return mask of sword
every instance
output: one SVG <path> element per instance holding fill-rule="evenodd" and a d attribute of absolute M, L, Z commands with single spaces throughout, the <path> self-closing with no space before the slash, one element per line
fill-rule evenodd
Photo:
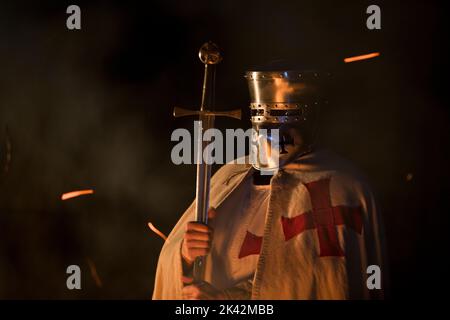
<path fill-rule="evenodd" d="M 205 163 L 203 156 L 203 152 L 205 148 L 210 142 L 203 141 L 203 132 L 212 127 L 213 129 L 215 117 L 220 116 L 241 119 L 241 110 L 239 109 L 228 111 L 220 111 L 222 112 L 213 111 L 214 103 L 215 66 L 222 61 L 222 56 L 217 45 L 211 42 L 207 42 L 201 46 L 199 53 L 199 57 L 204 66 L 204 73 L 200 111 L 175 107 L 173 113 L 174 117 L 180 117 L 194 115 L 198 115 L 200 123 L 196 144 L 197 167 L 196 182 L 196 196 L 195 207 L 196 221 L 206 224 L 208 223 L 209 195 L 210 189 L 211 167 L 210 162 Z M 193 275 L 195 283 L 204 280 L 205 256 L 195 258 L 193 269 Z"/>

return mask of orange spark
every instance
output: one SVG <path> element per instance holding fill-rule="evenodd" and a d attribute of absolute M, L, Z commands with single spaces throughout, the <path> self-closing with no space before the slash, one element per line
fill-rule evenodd
<path fill-rule="evenodd" d="M 88 190 L 84 190 L 74 191 L 62 194 L 61 199 L 61 200 L 65 200 L 69 199 L 83 195 L 92 194 L 94 193 L 94 190 L 90 189 L 86 189 Z"/>
<path fill-rule="evenodd" d="M 356 61 L 364 60 L 376 57 L 380 55 L 380 53 L 379 52 L 375 52 L 373 53 L 372 53 L 356 56 L 345 58 L 344 61 L 346 63 L 348 63 Z"/>
<path fill-rule="evenodd" d="M 167 241 L 167 236 L 165 235 L 155 227 L 154 226 L 151 222 L 148 222 L 148 226 L 149 228 L 163 239 L 166 241 Z"/>
<path fill-rule="evenodd" d="M 87 262 L 88 263 L 91 275 L 97 287 L 101 288 L 102 286 L 102 282 L 97 272 L 96 266 L 90 258 L 86 258 Z"/>

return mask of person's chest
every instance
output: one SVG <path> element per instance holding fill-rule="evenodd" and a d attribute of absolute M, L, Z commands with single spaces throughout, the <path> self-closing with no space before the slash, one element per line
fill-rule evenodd
<path fill-rule="evenodd" d="M 214 229 L 214 237 L 212 249 L 215 261 L 215 265 L 219 265 L 223 272 L 233 279 L 242 279 L 252 275 L 255 271 L 258 260 L 265 224 L 265 220 L 270 194 L 270 185 L 260 186 L 254 186 L 251 179 L 246 179 L 224 202 L 218 209 L 218 214 L 212 225 Z"/>

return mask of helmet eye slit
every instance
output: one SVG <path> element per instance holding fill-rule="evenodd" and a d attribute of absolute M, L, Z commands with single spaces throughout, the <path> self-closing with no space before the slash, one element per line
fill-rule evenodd
<path fill-rule="evenodd" d="M 270 116 L 300 116 L 301 114 L 301 110 L 299 109 L 294 109 L 276 110 L 272 109 L 271 111 L 270 109 Z"/>

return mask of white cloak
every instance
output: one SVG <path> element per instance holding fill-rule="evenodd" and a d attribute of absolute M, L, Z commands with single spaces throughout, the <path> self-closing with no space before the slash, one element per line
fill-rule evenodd
<path fill-rule="evenodd" d="M 384 263 L 384 244 L 380 218 L 372 193 L 360 173 L 347 162 L 329 151 L 320 150 L 303 156 L 281 169 L 271 180 L 271 190 L 258 262 L 255 274 L 253 279 L 236 284 L 225 291 L 229 299 L 366 299 L 383 297 L 383 292 L 387 270 Z M 182 299 L 182 264 L 180 250 L 187 222 L 195 220 L 194 203 L 192 203 L 173 229 L 163 247 L 158 262 L 153 295 L 153 299 Z M 253 170 L 250 165 L 236 164 L 225 164 L 213 177 L 211 183 L 210 206 L 215 207 L 219 215 L 227 213 L 221 211 L 221 205 L 236 188 Z M 366 268 L 371 265 L 378 265 L 381 271 L 381 289 L 368 290 L 367 281 L 369 275 Z M 220 277 L 211 267 L 210 254 L 206 260 L 205 281 Z"/>

